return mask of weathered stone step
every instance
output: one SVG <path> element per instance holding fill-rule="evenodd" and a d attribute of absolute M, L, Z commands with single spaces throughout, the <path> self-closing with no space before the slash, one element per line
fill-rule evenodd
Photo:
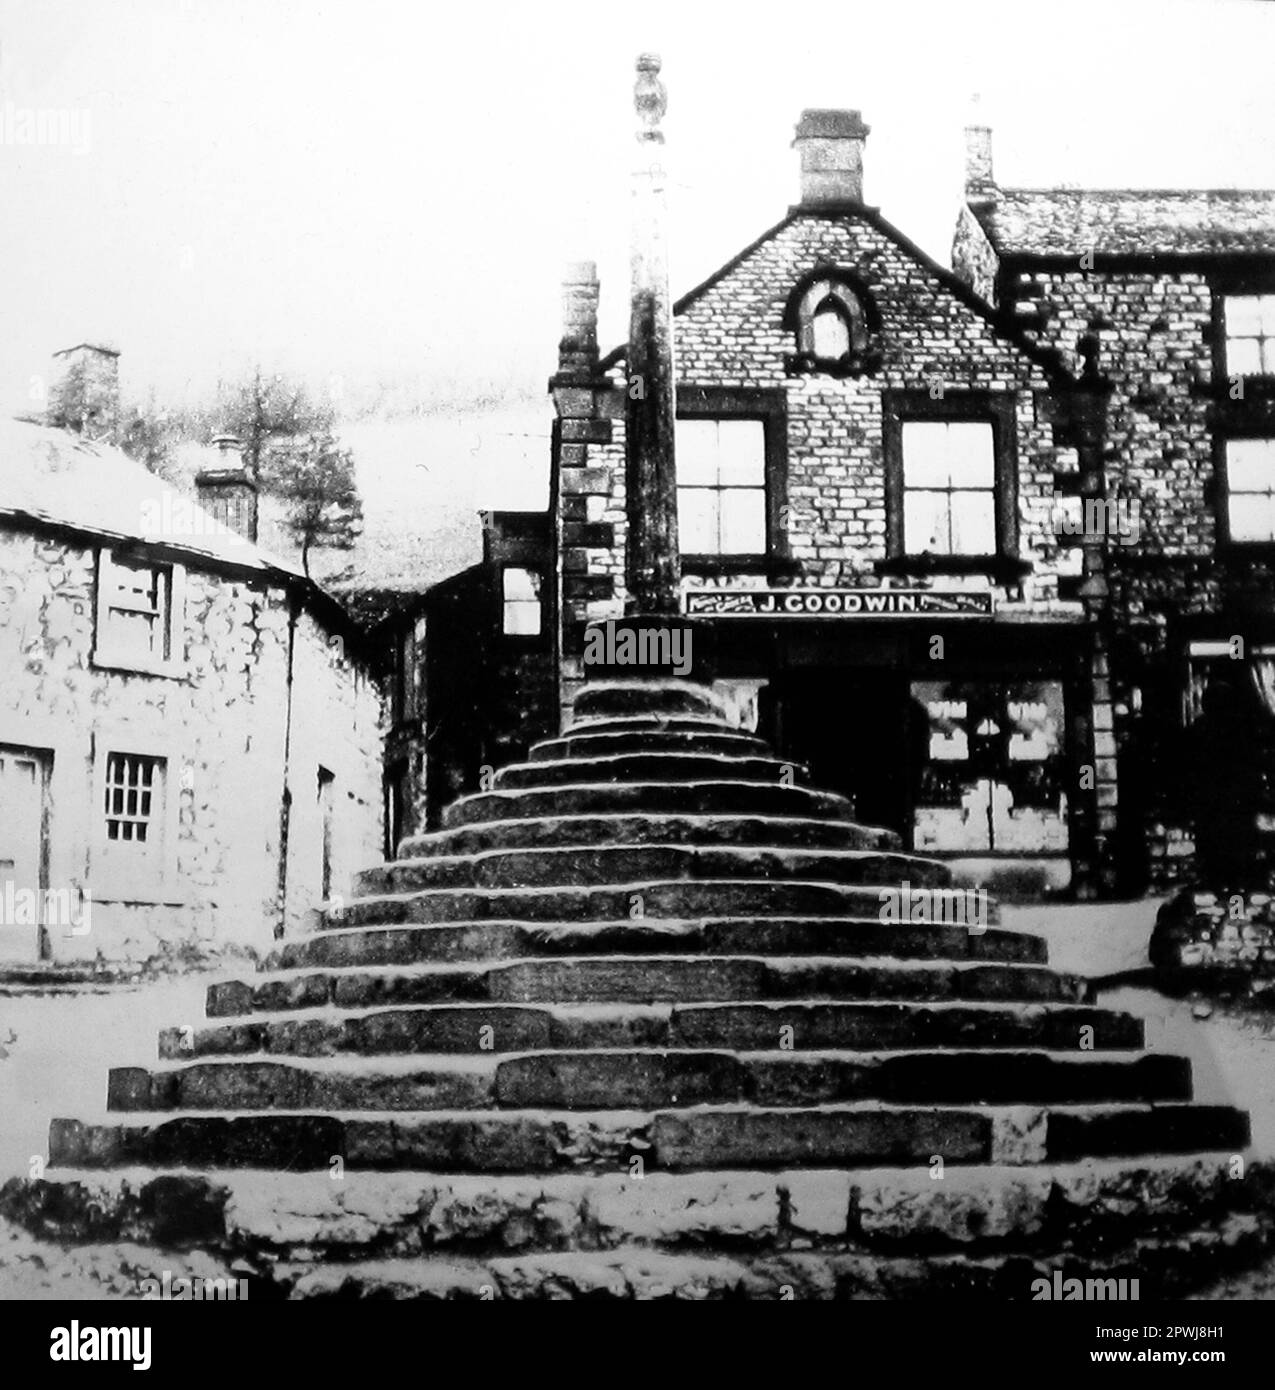
<path fill-rule="evenodd" d="M 590 783 L 584 779 L 568 784 L 539 788 L 513 788 L 475 793 L 462 797 L 444 809 L 441 821 L 448 828 L 515 819 L 541 819 L 594 814 L 689 814 L 818 818 L 853 822 L 852 809 L 847 799 L 837 794 L 799 785 L 717 779 L 680 782 Z"/>
<path fill-rule="evenodd" d="M 535 1173 L 628 1169 L 638 1157 L 651 1170 L 900 1165 L 928 1165 L 937 1154 L 947 1166 L 988 1163 L 1029 1164 L 1101 1156 L 1241 1150 L 1249 1141 L 1247 1116 L 1229 1107 L 1197 1105 L 951 1106 L 910 1107 L 866 1102 L 845 1105 L 773 1109 L 748 1106 L 707 1106 L 683 1110 L 631 1111 L 528 1110 L 400 1112 L 392 1117 L 305 1113 L 148 1115 L 121 1125 L 54 1120 L 50 1132 L 50 1165 L 91 1168 L 157 1164 L 211 1169 L 260 1166 L 328 1170 L 337 1157 L 352 1168 Z"/>
<path fill-rule="evenodd" d="M 669 730 L 657 725 L 638 730 L 620 731 L 608 729 L 577 731 L 532 745 L 527 757 L 531 762 L 585 759 L 635 753 L 685 753 L 733 756 L 770 756 L 769 745 L 757 736 L 713 727 L 700 730 Z"/>
<path fill-rule="evenodd" d="M 518 1276 L 498 1291 L 611 1293 L 620 1268 L 619 1289 L 657 1295 L 659 1269 L 682 1269 L 690 1298 L 719 1286 L 704 1273 L 717 1264 L 736 1270 L 719 1288 L 777 1299 L 783 1284 L 803 1297 L 826 1297 L 855 1271 L 850 1289 L 871 1297 L 919 1291 L 1029 1299 L 1034 1278 L 1065 1265 L 1090 1275 L 1128 1261 L 1146 1299 L 1156 1294 L 1157 1246 L 1145 1224 L 1153 1211 L 1155 1235 L 1194 1264 L 1238 1243 L 1224 1233 L 1229 1212 L 1260 1211 L 1270 1179 L 1259 1161 L 1246 1164 L 1255 1181 L 1236 1181 L 1232 1152 L 1031 1165 L 951 1165 L 937 1181 L 931 1168 L 732 1169 L 681 1173 L 551 1173 L 544 1175 L 352 1172 L 333 1182 L 330 1170 L 283 1172 L 257 1168 L 155 1175 L 144 1169 L 65 1169 L 54 1179 L 13 1180 L 0 1190 L 0 1214 L 60 1243 L 142 1240 L 171 1250 L 195 1240 L 226 1261 L 247 1258 L 264 1271 L 299 1266 L 283 1280 L 313 1279 L 317 1289 L 385 1290 L 386 1279 L 370 1280 L 370 1269 L 397 1268 L 428 1278 L 410 1288 L 439 1291 L 438 1270 L 467 1269 L 466 1259 L 484 1254 Z M 448 1294 L 479 1298 L 492 1266 L 447 1281 Z M 751 1285 L 729 1259 L 759 1258 Z M 610 1273 L 595 1284 L 577 1274 L 597 1262 Z M 1004 1260 L 1005 1279 L 989 1279 Z M 731 1254 L 708 1259 L 715 1245 Z M 557 1262 L 547 1278 L 540 1261 Z M 256 1275 L 249 1297 L 260 1298 Z"/>
<path fill-rule="evenodd" d="M 108 1108 L 114 1111 L 237 1110 L 409 1111 L 481 1108 L 626 1109 L 748 1102 L 768 1107 L 823 1105 L 873 1099 L 901 1103 L 1055 1103 L 1190 1100 L 1191 1068 L 1188 1059 L 1160 1054 L 1012 1052 L 905 1052 L 878 1054 L 632 1050 L 631 1051 L 553 1052 L 514 1056 L 445 1054 L 353 1064 L 347 1060 L 287 1061 L 263 1057 L 224 1062 L 198 1062 L 168 1069 L 116 1068 L 109 1073 Z"/>
<path fill-rule="evenodd" d="M 1039 966 L 1003 963 L 906 961 L 893 958 L 869 959 L 717 956 L 711 957 L 641 955 L 504 961 L 499 963 L 329 970 L 319 973 L 292 971 L 213 984 L 207 991 L 207 1016 L 223 1018 L 296 1009 L 392 1007 L 415 1004 L 476 1002 L 589 1004 L 594 1003 L 725 1002 L 775 999 L 984 1000 L 1082 1002 L 1087 989 L 1084 980 Z"/>
<path fill-rule="evenodd" d="M 523 1052 L 548 1049 L 693 1048 L 763 1051 L 774 1049 L 868 1051 L 934 1048 L 1046 1049 L 1073 1052 L 1140 1049 L 1144 1044 L 1143 1021 L 1130 1015 L 1081 1005 L 929 1002 L 837 1002 L 826 1001 L 594 1006 L 487 1004 L 425 1005 L 339 1014 L 326 1010 L 254 1018 L 229 1024 L 167 1028 L 159 1034 L 159 1057 L 182 1062 L 199 1057 L 263 1053 L 312 1057 L 348 1054 Z"/>
<path fill-rule="evenodd" d="M 693 716 L 719 721 L 728 726 L 727 712 L 724 703 L 710 688 L 700 684 L 672 679 L 657 681 L 591 681 L 577 692 L 574 699 L 572 727 L 590 719 L 642 715 L 666 717 Z"/>
<path fill-rule="evenodd" d="M 468 855 L 494 849 L 505 850 L 647 844 L 712 846 L 717 845 L 815 849 L 900 849 L 902 839 L 892 830 L 845 821 L 798 817 L 726 815 L 578 815 L 482 822 L 403 838 L 397 855 L 400 860 L 439 855 Z"/>
<path fill-rule="evenodd" d="M 975 934 L 962 927 L 884 923 L 875 919 L 807 918 L 661 920 L 657 923 L 625 918 L 616 921 L 529 924 L 515 921 L 331 929 L 282 942 L 266 957 L 265 969 L 281 969 L 501 961 L 525 957 L 599 954 L 794 955 L 998 960 L 1047 964 L 1047 944 L 1042 937 L 994 928 Z"/>
<path fill-rule="evenodd" d="M 400 859 L 360 872 L 354 879 L 355 898 L 436 888 L 569 886 L 610 885 L 641 880 L 717 880 L 759 878 L 774 882 L 801 880 L 831 883 L 898 885 L 903 880 L 918 888 L 944 888 L 952 882 L 952 870 L 944 862 L 894 851 L 869 849 L 813 849 L 763 846 L 620 844 L 518 849 L 493 849 L 471 854 Z M 987 900 L 959 889 L 953 902 L 965 909 L 965 919 L 972 922 Z"/>
<path fill-rule="evenodd" d="M 615 885 L 489 888 L 429 888 L 409 893 L 366 897 L 327 910 L 321 924 L 330 927 L 520 919 L 528 922 L 605 921 L 626 917 L 650 921 L 709 916 L 813 916 L 866 918 L 881 915 L 883 904 L 879 887 L 758 878 L 721 880 L 639 881 Z M 927 920 L 951 926 L 951 913 L 958 899 L 935 894 L 929 903 L 929 918 L 913 914 L 912 923 Z"/>
<path fill-rule="evenodd" d="M 733 779 L 779 786 L 808 783 L 808 768 L 793 761 L 772 757 L 711 753 L 639 752 L 593 757 L 507 764 L 496 773 L 492 784 L 496 789 L 535 788 L 581 784 L 673 782 L 679 783 Z"/>

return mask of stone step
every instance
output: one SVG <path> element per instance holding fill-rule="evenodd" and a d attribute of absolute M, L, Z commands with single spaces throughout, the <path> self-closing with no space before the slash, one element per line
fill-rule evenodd
<path fill-rule="evenodd" d="M 549 1049 L 698 1048 L 753 1051 L 784 1050 L 1015 1049 L 1031 1048 L 1074 1052 L 1141 1049 L 1144 1044 L 1143 1021 L 1133 1016 L 1087 1006 L 1046 1003 L 910 1002 L 838 1002 L 825 1001 L 635 1005 L 437 1004 L 336 1014 L 331 1009 L 289 1013 L 209 1026 L 185 1025 L 160 1031 L 159 1058 L 171 1061 L 255 1053 L 314 1057 L 347 1054 L 378 1056 L 407 1053 L 508 1053 Z"/>
<path fill-rule="evenodd" d="M 616 885 L 489 888 L 429 888 L 410 893 L 372 896 L 329 907 L 321 918 L 321 926 L 334 927 L 520 919 L 527 922 L 596 922 L 624 918 L 652 921 L 708 916 L 773 916 L 880 917 L 884 905 L 879 887 L 758 878 L 750 879 L 655 881 L 640 880 Z M 951 914 L 963 900 L 935 893 L 929 901 L 929 916 L 913 915 L 910 920 L 952 925 Z"/>
<path fill-rule="evenodd" d="M 494 821 L 544 819 L 593 814 L 689 814 L 815 818 L 853 822 L 852 808 L 844 796 L 799 785 L 722 780 L 696 780 L 683 782 L 591 783 L 582 779 L 572 783 L 540 788 L 512 788 L 474 793 L 460 798 L 443 810 L 442 822 L 446 829 Z"/>
<path fill-rule="evenodd" d="M 929 1165 L 937 1155 L 948 1166 L 989 1163 L 1028 1164 L 1096 1157 L 1243 1149 L 1249 1140 L 1247 1115 L 1228 1107 L 1166 1103 L 1059 1106 L 910 1106 L 862 1102 L 843 1105 L 794 1108 L 707 1106 L 684 1110 L 582 1111 L 544 1110 L 399 1112 L 390 1117 L 349 1114 L 272 1113 L 147 1115 L 119 1124 L 87 1124 L 73 1120 L 53 1120 L 50 1132 L 50 1165 L 88 1168 L 155 1165 L 214 1169 L 261 1166 L 297 1170 L 330 1168 L 335 1158 L 355 1169 L 536 1173 L 628 1169 L 640 1158 L 644 1169 L 672 1171 L 748 1167 L 852 1167 Z"/>
<path fill-rule="evenodd" d="M 860 849 L 811 849 L 765 846 L 622 844 L 517 849 L 493 849 L 471 854 L 400 859 L 360 872 L 354 879 L 354 898 L 414 892 L 432 888 L 519 888 L 623 884 L 638 880 L 718 880 L 758 878 L 777 883 L 798 880 L 832 883 L 898 885 L 903 881 L 918 888 L 945 888 L 952 882 L 952 870 L 941 861 L 888 850 Z M 955 890 L 951 906 L 962 911 L 962 920 L 987 925 L 987 898 L 968 890 Z"/>
<path fill-rule="evenodd" d="M 1005 963 L 904 961 L 892 958 L 872 959 L 716 956 L 710 957 L 645 955 L 503 961 L 498 963 L 338 969 L 315 973 L 294 970 L 213 984 L 207 990 L 207 1015 L 214 1019 L 299 1009 L 395 1007 L 418 1004 L 477 1002 L 568 1004 L 738 1002 L 768 999 L 833 1000 L 978 1000 L 1083 1002 L 1087 988 L 1084 980 L 1039 966 Z"/>
<path fill-rule="evenodd" d="M 287 1061 L 263 1057 L 224 1062 L 198 1062 L 166 1069 L 116 1068 L 109 1075 L 108 1108 L 113 1111 L 232 1110 L 413 1111 L 480 1108 L 639 1109 L 747 1102 L 767 1107 L 814 1106 L 872 1099 L 900 1103 L 1058 1103 L 1189 1100 L 1192 1092 L 1189 1060 L 1163 1054 L 1011 1052 L 906 1052 L 878 1054 L 696 1051 L 668 1052 L 632 1049 L 626 1051 L 554 1052 L 514 1056 L 438 1054 L 434 1056 L 380 1059 L 372 1065 L 339 1059 Z"/>
<path fill-rule="evenodd" d="M 597 733 L 638 733 L 656 731 L 708 734 L 741 733 L 752 736 L 747 730 L 739 729 L 717 717 L 690 715 L 663 715 L 655 712 L 612 716 L 600 715 L 572 721 L 564 736 L 589 735 Z"/>
<path fill-rule="evenodd" d="M 560 1260 L 559 1271 L 620 1259 L 631 1271 L 694 1266 L 687 1296 L 704 1296 L 702 1273 L 714 1245 L 734 1258 L 762 1256 L 771 1281 L 757 1296 L 779 1298 L 776 1278 L 807 1296 L 826 1296 L 846 1269 L 871 1271 L 873 1297 L 892 1292 L 902 1256 L 916 1286 L 934 1291 L 975 1293 L 969 1268 L 1006 1260 L 1011 1278 L 994 1285 L 1000 1296 L 1027 1299 L 1042 1251 L 1045 1276 L 1078 1262 L 1082 1276 L 1118 1266 L 1129 1238 L 1138 1240 L 1131 1276 L 1141 1276 L 1144 1299 L 1155 1295 L 1147 1260 L 1157 1250 L 1144 1221 L 1150 1211 L 1165 1246 L 1198 1256 L 1201 1224 L 1260 1206 L 1270 1179 L 1259 1161 L 1245 1165 L 1255 1182 L 1234 1181 L 1234 1155 L 1228 1152 L 1031 1166 L 979 1165 L 945 1167 L 940 1182 L 927 1166 L 671 1172 L 524 1175 L 350 1171 L 334 1182 L 330 1171 L 293 1172 L 247 1169 L 157 1174 L 144 1169 L 64 1170 L 54 1178 L 12 1180 L 0 1190 L 0 1216 L 67 1246 L 84 1241 L 150 1243 L 172 1252 L 195 1244 L 269 1272 L 290 1261 L 325 1287 L 362 1288 L 369 1256 L 418 1274 L 485 1252 L 499 1264 L 523 1268 L 505 1257 Z M 461 1296 L 476 1297 L 486 1275 L 447 1286 Z M 528 1289 L 564 1291 L 561 1281 L 536 1277 Z M 249 1296 L 260 1297 L 255 1274 Z"/>
<path fill-rule="evenodd" d="M 582 721 L 599 718 L 651 715 L 659 717 L 677 717 L 690 716 L 719 721 L 729 727 L 725 705 L 708 687 L 697 683 L 669 679 L 656 681 L 591 681 L 575 693 L 572 728 Z"/>
<path fill-rule="evenodd" d="M 641 752 L 633 753 L 507 764 L 495 774 L 492 784 L 495 789 L 536 788 L 581 784 L 673 782 L 678 783 L 734 779 L 778 786 L 805 784 L 809 781 L 808 768 L 796 762 L 767 756 L 746 756 L 715 753 Z"/>
<path fill-rule="evenodd" d="M 405 837 L 399 845 L 398 859 L 475 854 L 494 849 L 505 850 L 647 844 L 711 846 L 716 845 L 816 849 L 900 849 L 902 839 L 892 830 L 850 822 L 802 817 L 709 815 L 580 815 L 489 821 Z"/>
<path fill-rule="evenodd" d="M 625 918 L 615 921 L 529 924 L 516 921 L 332 929 L 282 942 L 267 955 L 264 969 L 281 969 L 501 961 L 529 957 L 597 954 L 790 955 L 998 960 L 1047 964 L 1047 947 L 1044 938 L 992 927 L 979 935 L 962 927 L 814 917 L 806 918 L 665 920 L 655 923 Z"/>
<path fill-rule="evenodd" d="M 632 753 L 657 752 L 708 754 L 731 756 L 770 756 L 769 746 L 761 738 L 737 731 L 726 731 L 717 726 L 696 730 L 670 730 L 655 725 L 639 730 L 620 730 L 574 731 L 564 736 L 536 743 L 528 752 L 529 761 L 559 761 L 569 759 L 587 759 Z"/>

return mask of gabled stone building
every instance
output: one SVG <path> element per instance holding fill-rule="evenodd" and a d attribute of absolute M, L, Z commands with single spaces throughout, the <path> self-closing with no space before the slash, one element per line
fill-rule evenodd
<path fill-rule="evenodd" d="M 228 440 L 211 453 L 197 504 L 91 433 L 12 421 L 0 424 L 0 958 L 9 963 L 211 957 L 244 949 L 261 951 L 381 853 L 381 696 L 369 651 L 340 607 L 297 571 L 215 520 L 214 512 L 251 526 L 254 490 Z M 100 368 L 100 351 L 83 347 L 77 356 Z"/>
<path fill-rule="evenodd" d="M 713 645 L 720 690 L 784 754 L 811 766 L 815 780 L 853 798 L 859 818 L 897 830 L 916 851 L 952 859 L 979 879 L 1095 891 L 1113 882 L 1115 765 L 1106 659 L 1085 595 L 1101 559 L 1082 556 L 1058 534 L 1056 475 L 1082 476 L 1097 445 L 1091 421 L 1102 393 L 892 226 L 863 195 L 865 125 L 856 111 L 807 111 L 797 128 L 801 199 L 781 220 L 675 305 L 676 451 L 683 608 Z M 629 377 L 621 351 L 598 360 L 595 323 L 597 286 L 587 266 L 567 289 L 568 323 L 552 387 L 558 416 L 554 461 L 561 586 L 561 698 L 564 706 L 581 681 L 584 627 L 624 609 L 624 399 L 644 384 Z"/>
<path fill-rule="evenodd" d="M 995 305 L 1000 320 L 1074 365 L 1078 346 L 1086 336 L 1095 344 L 1110 390 L 1102 487 L 1138 514 L 1138 541 L 1108 546 L 1105 620 L 1113 635 L 1115 733 L 1121 756 L 1120 799 L 1126 877 L 1134 884 L 1163 885 L 1188 874 L 1193 866 L 1191 800 L 1200 801 L 1199 780 L 1215 783 L 1217 817 L 1238 804 L 1239 819 L 1221 833 L 1247 838 L 1254 817 L 1275 828 L 1270 723 L 1275 707 L 1275 219 L 1275 191 L 1021 189 L 1000 187 L 994 180 L 989 129 L 967 131 L 966 205 L 959 217 L 953 255 L 957 273 Z M 1192 726 L 1197 726 L 1212 683 L 1249 769 L 1232 779 L 1220 765 L 1192 777 Z M 1248 839 L 1248 857 L 1263 855 L 1260 837 Z"/>

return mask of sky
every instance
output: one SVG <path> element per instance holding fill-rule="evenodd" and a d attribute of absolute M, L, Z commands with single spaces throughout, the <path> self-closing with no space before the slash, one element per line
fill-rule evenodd
<path fill-rule="evenodd" d="M 631 96 L 635 55 L 659 52 L 667 85 L 673 293 L 684 292 L 781 217 L 797 196 L 793 125 L 808 105 L 859 108 L 872 128 L 864 161 L 867 199 L 939 261 L 947 264 L 962 178 L 964 124 L 991 124 L 998 180 L 1016 185 L 1275 187 L 1275 4 L 1254 0 L 838 1 L 797 6 L 653 0 L 636 7 L 552 1 L 438 5 L 437 0 L 0 0 L 0 410 L 37 409 L 53 350 L 88 339 L 118 348 L 125 397 L 193 404 L 256 366 L 300 376 L 338 402 L 357 456 L 371 533 L 423 508 L 454 521 L 476 547 L 476 508 L 543 506 L 562 265 L 589 258 L 600 266 L 604 348 L 622 336 L 626 313 L 628 177 L 636 152 Z M 57 144 L 23 144 L 22 113 L 62 112 Z"/>

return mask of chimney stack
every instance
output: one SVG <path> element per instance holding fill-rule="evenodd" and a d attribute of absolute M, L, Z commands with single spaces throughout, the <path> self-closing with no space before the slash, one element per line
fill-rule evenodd
<path fill-rule="evenodd" d="M 258 530 L 258 488 L 244 465 L 242 441 L 233 435 L 221 434 L 213 438 L 212 445 L 217 452 L 216 467 L 201 471 L 195 479 L 198 504 L 219 522 L 249 541 L 256 543 Z"/>
<path fill-rule="evenodd" d="M 560 340 L 557 379 L 563 381 L 592 381 L 597 377 L 599 357 L 598 350 L 597 325 L 600 288 L 594 261 L 568 263 L 562 285 L 563 334 Z"/>
<path fill-rule="evenodd" d="M 67 429 L 93 440 L 113 441 L 117 432 L 119 410 L 118 351 L 102 346 L 83 343 L 53 353 L 55 365 L 45 418 L 50 426 Z"/>
<path fill-rule="evenodd" d="M 992 129 L 984 125 L 972 125 L 965 128 L 965 195 L 967 203 L 976 205 L 994 202 L 998 194 L 993 174 L 992 151 Z"/>
<path fill-rule="evenodd" d="M 859 111 L 826 109 L 808 109 L 803 112 L 796 129 L 793 147 L 799 149 L 801 174 L 801 205 L 811 207 L 841 204 L 863 205 L 863 150 L 870 128 L 863 121 Z"/>

